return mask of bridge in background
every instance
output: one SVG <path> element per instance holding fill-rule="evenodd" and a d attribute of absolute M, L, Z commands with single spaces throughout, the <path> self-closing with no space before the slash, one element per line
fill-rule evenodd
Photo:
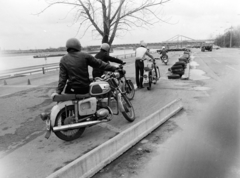
<path fill-rule="evenodd" d="M 166 41 L 162 42 L 148 43 L 148 47 L 150 48 L 159 49 L 163 47 L 161 46 L 166 46 L 170 48 L 184 48 L 189 47 L 200 46 L 204 43 L 208 43 L 208 42 L 212 43 L 215 41 L 211 39 L 203 40 L 195 40 L 191 38 L 181 35 L 177 35 L 173 37 Z M 138 47 L 139 47 L 139 43 L 132 43 L 130 44 L 112 44 L 112 48 L 114 49 L 115 48 L 122 49 L 120 48 L 126 49 L 130 48 L 134 49 Z M 99 45 L 94 45 L 92 46 L 88 46 L 87 49 L 91 51 L 97 50 L 99 49 Z"/>

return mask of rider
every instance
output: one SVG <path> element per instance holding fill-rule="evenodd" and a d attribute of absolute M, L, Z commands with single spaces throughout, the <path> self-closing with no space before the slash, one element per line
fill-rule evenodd
<path fill-rule="evenodd" d="M 83 52 L 81 52 L 81 45 L 78 39 L 74 38 L 70 38 L 72 39 L 67 40 L 66 45 L 67 50 L 68 54 L 67 54 L 61 58 L 59 66 L 60 66 L 59 76 L 59 80 L 57 89 L 56 93 L 61 94 L 64 89 L 65 85 L 66 85 L 65 93 L 67 93 L 72 94 L 70 93 L 79 94 L 85 94 L 89 92 L 89 86 L 90 82 L 88 70 L 88 66 L 94 67 L 95 68 L 99 68 L 103 70 L 115 71 L 116 67 L 110 65 L 110 64 L 106 63 L 101 60 L 95 58 L 91 55 Z"/>
<path fill-rule="evenodd" d="M 163 46 L 161 52 L 160 50 L 160 54 L 162 54 L 160 58 L 162 59 L 163 56 L 167 56 L 168 59 L 167 51 L 168 52 L 166 48 L 164 47 L 166 46 Z"/>
<path fill-rule="evenodd" d="M 123 61 L 117 58 L 110 56 L 109 53 L 110 48 L 109 44 L 105 43 L 103 43 L 100 48 L 100 52 L 98 52 L 95 56 L 95 58 L 99 59 L 107 63 L 112 62 L 118 63 L 121 64 L 126 64 Z M 92 74 L 93 78 L 97 77 L 101 77 L 104 73 L 104 70 L 103 70 L 99 68 L 93 68 Z"/>
<path fill-rule="evenodd" d="M 144 65 L 144 63 L 145 55 L 149 56 L 152 59 L 154 59 L 152 55 L 148 52 L 147 47 L 147 43 L 146 43 L 143 41 L 140 42 L 140 47 L 137 48 L 135 52 L 135 72 L 136 82 L 137 86 L 139 89 L 144 88 L 142 84 L 143 82 Z M 140 75 L 140 80 L 139 77 L 139 73 Z"/>

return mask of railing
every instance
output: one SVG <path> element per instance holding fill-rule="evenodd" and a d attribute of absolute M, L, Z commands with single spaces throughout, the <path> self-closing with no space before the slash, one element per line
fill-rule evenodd
<path fill-rule="evenodd" d="M 40 73 L 44 74 L 48 71 L 57 70 L 59 69 L 59 63 L 52 63 L 50 64 L 45 64 L 33 66 L 24 67 L 20 68 L 10 69 L 2 71 L 0 71 L 0 80 L 3 80 L 13 78 L 20 76 L 26 75 L 30 75 L 34 73 Z M 134 55 L 134 53 L 127 53 L 129 54 L 125 54 L 113 55 L 113 56 L 120 59 L 124 59 L 135 56 Z M 44 58 L 46 58 L 45 56 Z"/>

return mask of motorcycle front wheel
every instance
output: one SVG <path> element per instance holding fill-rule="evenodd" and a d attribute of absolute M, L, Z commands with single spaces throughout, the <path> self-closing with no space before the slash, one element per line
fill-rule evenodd
<path fill-rule="evenodd" d="M 123 94 L 121 98 L 121 102 L 123 107 L 123 111 L 121 111 L 124 117 L 127 121 L 132 122 L 135 120 L 135 112 L 131 102 L 129 100 L 125 94 Z"/>
<path fill-rule="evenodd" d="M 125 87 L 126 95 L 129 100 L 132 100 L 133 99 L 135 95 L 135 91 L 134 86 L 131 80 L 126 80 Z"/>
<path fill-rule="evenodd" d="M 69 105 L 64 108 L 59 112 L 55 121 L 55 127 L 57 126 L 61 126 L 65 125 L 74 124 L 75 122 L 75 114 L 74 105 Z M 81 128 L 75 129 L 71 129 L 62 131 L 58 131 L 54 132 L 57 137 L 65 141 L 71 141 L 76 139 L 80 137 L 83 133 L 85 129 L 85 127 Z"/>

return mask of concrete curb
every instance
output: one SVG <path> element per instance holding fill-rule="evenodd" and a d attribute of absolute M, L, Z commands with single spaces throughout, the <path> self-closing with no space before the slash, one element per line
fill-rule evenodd
<path fill-rule="evenodd" d="M 181 98 L 173 101 L 164 107 L 132 126 L 106 142 L 77 159 L 47 177 L 48 178 L 88 178 L 92 176 L 108 164 L 126 151 L 131 147 L 158 127 L 178 112 L 183 108 Z"/>

